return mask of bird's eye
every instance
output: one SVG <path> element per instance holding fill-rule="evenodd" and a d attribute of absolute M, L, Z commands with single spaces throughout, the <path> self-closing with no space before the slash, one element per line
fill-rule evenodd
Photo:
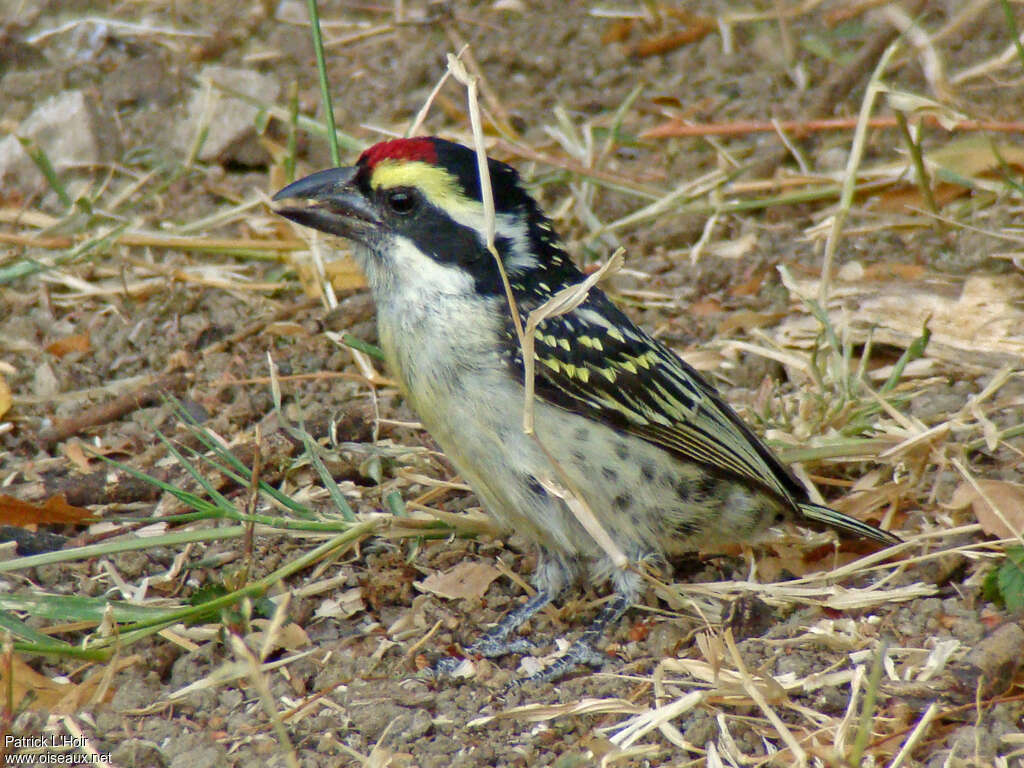
<path fill-rule="evenodd" d="M 390 190 L 386 193 L 385 198 L 386 203 L 389 209 L 396 214 L 403 216 L 411 214 L 415 209 L 417 205 L 417 199 L 414 193 L 407 189 L 398 188 Z"/>

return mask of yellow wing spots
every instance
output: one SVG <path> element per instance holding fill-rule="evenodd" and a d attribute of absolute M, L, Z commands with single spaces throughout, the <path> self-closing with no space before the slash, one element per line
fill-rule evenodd
<path fill-rule="evenodd" d="M 571 350 L 571 346 L 569 340 L 563 337 L 558 339 L 558 343 L 564 350 L 569 351 Z"/>
<path fill-rule="evenodd" d="M 652 365 L 657 362 L 657 354 L 649 351 L 632 358 L 637 365 L 645 369 L 650 369 Z"/>
<path fill-rule="evenodd" d="M 537 361 L 542 363 L 553 370 L 553 371 L 557 372 L 560 366 L 560 361 L 554 358 L 544 357 L 537 356 Z"/>
<path fill-rule="evenodd" d="M 614 327 L 608 327 L 607 331 L 607 335 L 618 342 L 625 343 L 625 339 L 623 335 Z"/>
<path fill-rule="evenodd" d="M 625 360 L 619 360 L 614 363 L 619 367 L 633 374 L 637 374 L 637 369 L 634 363 L 627 359 Z"/>
<path fill-rule="evenodd" d="M 466 211 L 482 214 L 482 204 L 467 197 L 454 177 L 440 167 L 419 161 L 408 161 L 386 160 L 375 165 L 369 184 L 374 189 L 401 187 L 412 187 L 418 189 L 429 202 L 445 211 Z"/>
<path fill-rule="evenodd" d="M 576 376 L 581 382 L 586 383 L 589 381 L 589 370 L 586 368 L 581 366 L 576 369 Z"/>
<path fill-rule="evenodd" d="M 575 378 L 577 374 L 577 369 L 574 365 L 567 363 L 563 362 L 561 366 L 566 375 L 571 378 Z"/>
<path fill-rule="evenodd" d="M 537 330 L 534 335 L 536 340 L 550 347 L 558 347 L 558 338 L 550 334 L 546 335 L 539 330 Z"/>
<path fill-rule="evenodd" d="M 585 335 L 581 335 L 577 337 L 580 344 L 585 347 L 592 348 L 594 344 L 595 339 Z"/>
<path fill-rule="evenodd" d="M 616 379 L 616 374 L 612 368 L 608 367 L 601 367 L 595 369 L 603 375 L 610 383 L 614 383 Z"/>

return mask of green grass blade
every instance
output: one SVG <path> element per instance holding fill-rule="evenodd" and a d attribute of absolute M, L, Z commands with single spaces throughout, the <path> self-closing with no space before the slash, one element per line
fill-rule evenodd
<path fill-rule="evenodd" d="M 33 138 L 17 136 L 17 139 L 26 153 L 46 179 L 48 184 L 57 196 L 63 206 L 70 209 L 73 204 L 65 186 L 58 176 L 55 169 L 46 153 Z"/>
<path fill-rule="evenodd" d="M 344 520 L 348 522 L 355 522 L 355 517 L 354 513 L 333 477 L 327 469 L 321 458 L 318 445 L 304 428 L 295 431 L 302 440 L 306 453 L 333 501 L 335 506 L 340 512 Z"/>
<path fill-rule="evenodd" d="M 0 609 L 0 629 L 8 631 L 15 637 L 39 646 L 69 647 L 67 643 L 42 633 L 35 629 L 25 624 L 6 610 Z M 6 603 L 3 596 L 0 596 L 0 607 Z"/>
<path fill-rule="evenodd" d="M 330 94 L 330 85 L 328 80 L 317 5 L 316 0 L 307 0 L 307 6 L 310 22 L 322 101 L 327 129 L 327 135 L 333 166 L 340 166 L 340 154 L 338 144 L 338 140 Z"/>
<path fill-rule="evenodd" d="M 243 525 L 230 527 L 183 531 L 179 531 L 152 537 L 137 537 L 22 557 L 0 562 L 0 573 L 14 571 L 57 563 L 70 562 L 94 557 L 163 546 L 173 546 L 194 542 L 205 542 L 242 537 L 246 529 Z"/>

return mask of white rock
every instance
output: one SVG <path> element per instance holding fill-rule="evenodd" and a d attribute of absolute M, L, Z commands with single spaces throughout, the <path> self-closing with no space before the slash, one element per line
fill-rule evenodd
<path fill-rule="evenodd" d="M 269 106 L 279 96 L 280 86 L 273 77 L 248 70 L 212 65 L 203 68 L 199 76 L 200 86 L 195 89 L 189 104 L 187 123 L 178 133 L 180 150 L 188 152 L 202 126 L 207 126 L 207 134 L 198 156 L 203 162 L 233 160 L 245 163 L 252 162 L 252 152 L 260 148 L 252 146 L 256 137 L 254 122 L 260 111 L 258 107 L 229 95 L 215 85 L 207 87 L 207 81 L 226 86 L 232 90 L 245 94 Z"/>
<path fill-rule="evenodd" d="M 101 147 L 96 132 L 94 119 L 82 91 L 66 91 L 51 97 L 33 111 L 17 129 L 17 136 L 33 139 L 45 153 L 53 167 L 58 171 L 77 165 L 97 163 L 101 160 Z M 8 136 L 0 141 L 0 179 L 24 185 L 34 185 L 44 179 L 15 136 Z"/>

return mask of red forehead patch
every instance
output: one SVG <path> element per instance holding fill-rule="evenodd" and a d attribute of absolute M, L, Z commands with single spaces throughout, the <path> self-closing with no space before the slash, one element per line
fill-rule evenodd
<path fill-rule="evenodd" d="M 386 160 L 422 161 L 433 164 L 437 162 L 437 152 L 433 140 L 429 138 L 411 138 L 390 140 L 371 146 L 362 153 L 358 161 L 359 164 L 371 169 L 379 163 Z"/>

